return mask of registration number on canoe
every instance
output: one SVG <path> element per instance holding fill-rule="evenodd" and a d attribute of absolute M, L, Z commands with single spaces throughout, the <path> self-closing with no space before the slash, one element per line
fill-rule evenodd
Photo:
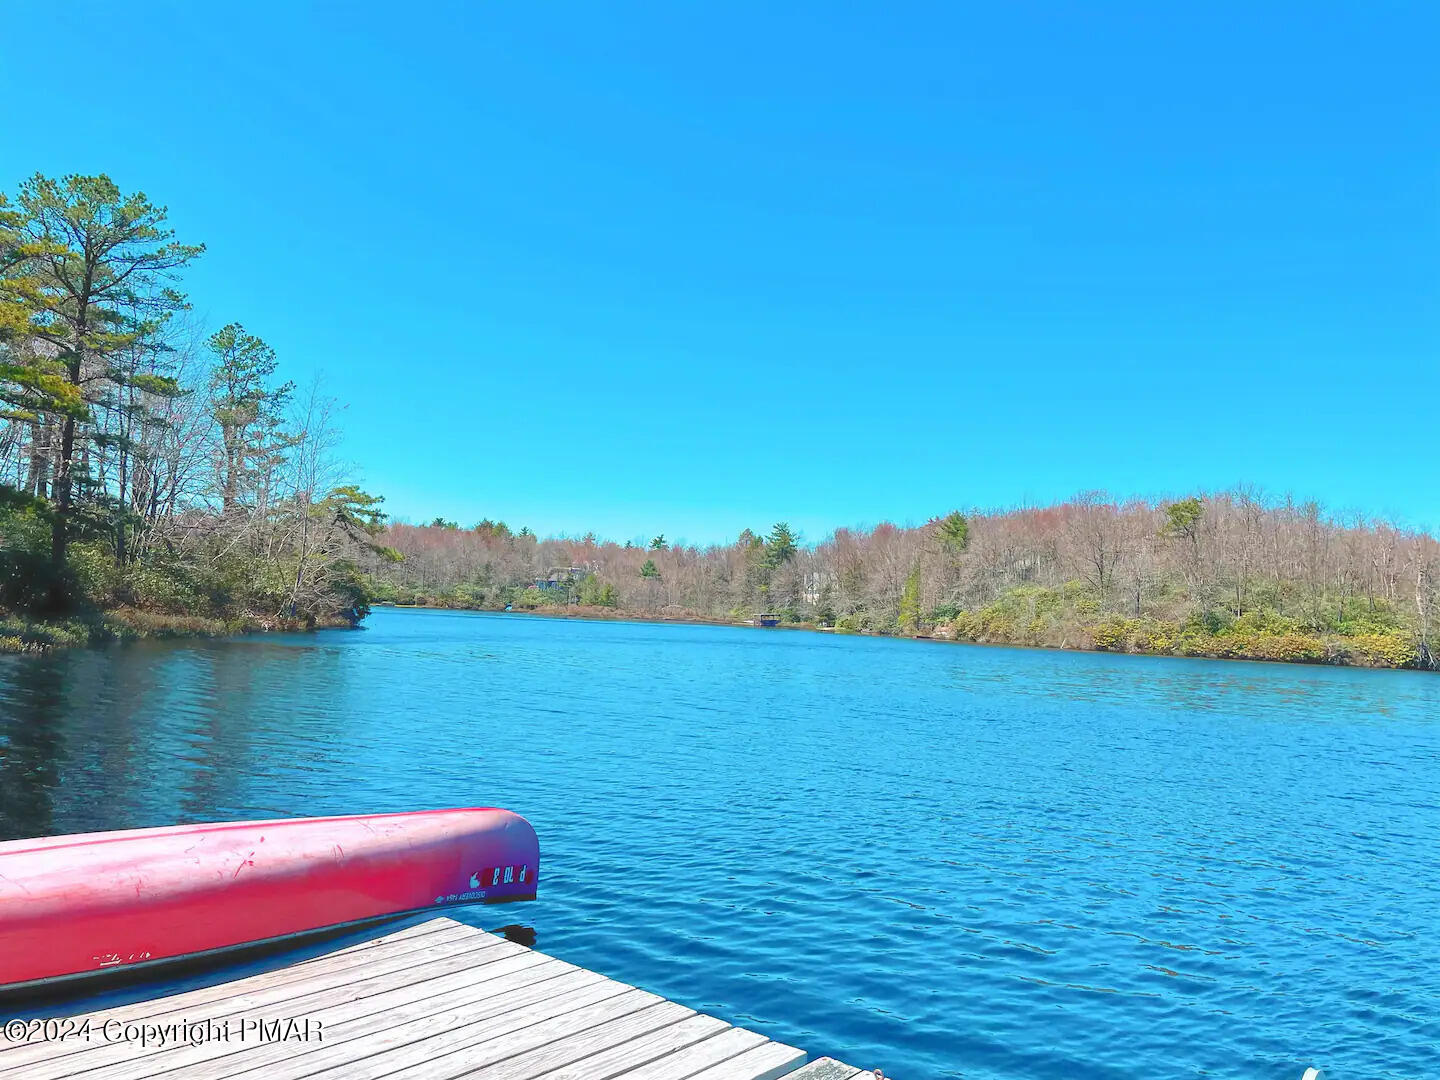
<path fill-rule="evenodd" d="M 466 891 L 436 897 L 435 902 L 440 903 L 454 902 L 483 897 L 485 890 L 502 885 L 527 882 L 529 878 L 528 864 L 517 866 L 505 866 L 484 868 L 472 874 L 469 881 L 469 887 Z"/>

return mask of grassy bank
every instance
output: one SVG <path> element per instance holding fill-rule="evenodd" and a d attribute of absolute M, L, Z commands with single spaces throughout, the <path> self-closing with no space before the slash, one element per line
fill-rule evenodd
<path fill-rule="evenodd" d="M 780 628 L 1010 646 L 1149 655 L 1381 668 L 1418 668 L 1418 644 L 1402 630 L 1365 627 L 1348 634 L 1316 632 L 1274 614 L 1254 614 L 1227 621 L 1213 616 L 1210 626 L 1196 619 L 1187 624 L 1155 618 L 1128 618 L 1112 615 L 1096 620 L 1066 618 L 1063 607 L 1032 612 L 1027 603 L 1017 611 L 1014 596 L 1009 604 L 992 605 L 978 612 L 960 612 L 946 620 L 909 629 L 873 629 L 859 620 L 842 618 L 831 624 L 797 620 L 783 621 Z M 638 611 L 591 605 L 530 604 L 510 607 L 510 613 L 581 619 L 731 625 L 746 621 L 739 612 L 721 618 L 676 608 Z M 425 603 L 386 603 L 385 607 L 504 612 L 504 607 L 470 602 L 454 597 L 436 597 Z"/>
<path fill-rule="evenodd" d="M 982 616 L 935 628 L 934 636 L 969 642 L 1005 644 L 1152 655 L 1385 668 L 1419 668 L 1418 644 L 1400 633 L 1379 631 L 1347 635 L 1319 633 L 1283 624 L 1283 620 L 1236 620 L 1242 624 L 1219 631 L 1152 618 L 1115 617 L 1070 631 L 1046 627 L 993 628 Z"/>
<path fill-rule="evenodd" d="M 1002 645 L 1169 656 L 1384 668 L 1417 668 L 1418 646 L 1401 631 L 1370 628 L 1347 634 L 1314 632 L 1276 615 L 1243 616 L 1224 625 L 1185 624 L 1156 618 L 1110 616 L 1084 624 L 1065 619 L 1061 608 L 1034 612 L 1011 605 L 994 605 L 975 613 L 959 612 L 951 619 L 906 630 L 870 628 L 850 618 L 829 625 L 797 620 L 783 621 L 781 628 Z M 38 653 L 57 648 L 100 645 L 149 639 L 225 637 L 239 634 L 336 628 L 352 625 L 347 618 L 304 620 L 248 616 L 220 618 L 121 608 L 58 621 L 42 620 L 0 611 L 0 653 Z M 597 605 L 532 604 L 510 608 L 510 613 L 574 619 L 726 625 L 747 621 L 737 612 L 723 618 L 676 608 L 640 612 Z M 428 602 L 381 603 L 396 608 L 503 612 L 507 609 L 445 596 L 420 598 Z"/>
<path fill-rule="evenodd" d="M 251 616 L 219 618 L 151 612 L 132 608 L 120 608 L 109 612 L 96 612 L 61 620 L 46 620 L 0 611 L 0 653 L 42 653 L 59 648 L 96 646 L 150 639 L 226 637 L 238 634 L 348 627 L 350 621 L 339 617 L 324 620 L 262 619 Z"/>
<path fill-rule="evenodd" d="M 375 606 L 408 609 L 501 613 L 605 621 L 652 622 L 695 624 L 700 625 L 733 625 L 743 621 L 738 617 L 719 617 L 686 610 L 666 609 L 648 612 L 617 609 L 612 607 L 580 604 L 545 604 L 504 607 L 479 603 L 445 602 L 446 598 L 439 598 L 441 602 L 416 603 L 376 602 Z M 811 624 L 794 624 L 792 628 L 813 629 Z"/>

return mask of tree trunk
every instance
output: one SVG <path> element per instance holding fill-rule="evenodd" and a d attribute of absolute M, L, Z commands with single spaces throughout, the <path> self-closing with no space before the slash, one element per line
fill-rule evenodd
<path fill-rule="evenodd" d="M 70 598 L 65 584 L 69 518 L 73 497 L 73 464 L 76 439 L 76 418 L 68 415 L 64 421 L 59 452 L 55 465 L 51 558 L 51 580 L 49 588 L 48 605 L 52 612 L 60 613 L 68 610 Z M 66 365 L 69 382 L 78 389 L 82 386 L 86 337 L 88 330 L 88 311 L 95 270 L 87 243 L 86 250 L 87 262 L 83 286 L 79 293 L 76 317 L 72 329 L 74 335 L 73 346 Z"/>
<path fill-rule="evenodd" d="M 64 423 L 57 471 L 55 476 L 51 552 L 51 569 L 52 577 L 49 588 L 48 606 L 52 612 L 60 613 L 68 608 L 69 598 L 65 583 L 65 574 L 68 549 L 68 521 L 72 500 L 72 481 L 71 472 L 74 452 L 76 423 L 73 417 L 67 417 Z"/>
<path fill-rule="evenodd" d="M 1416 595 L 1417 612 L 1419 619 L 1418 666 L 1422 669 L 1431 669 L 1437 667 L 1437 658 L 1432 652 L 1429 641 L 1430 604 L 1428 593 L 1428 568 L 1422 563 L 1417 572 Z"/>
<path fill-rule="evenodd" d="M 40 498 L 47 498 L 51 460 L 50 445 L 50 429 L 42 415 L 32 423 L 29 463 L 26 487 L 26 492 Z"/>
<path fill-rule="evenodd" d="M 222 426 L 222 441 L 224 461 L 222 483 L 222 510 L 227 514 L 238 508 L 239 504 L 241 484 L 245 469 L 245 433 L 239 425 L 232 423 L 227 423 Z"/>
<path fill-rule="evenodd" d="M 127 553 L 128 513 L 129 455 L 122 441 L 119 451 L 117 463 L 116 532 L 115 558 L 116 566 L 122 568 L 126 565 Z M 128 436 L 128 432 L 122 427 L 122 431 Z"/>

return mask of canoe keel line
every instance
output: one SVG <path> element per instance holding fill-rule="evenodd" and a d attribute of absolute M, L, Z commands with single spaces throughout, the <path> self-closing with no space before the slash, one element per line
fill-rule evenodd
<path fill-rule="evenodd" d="M 538 840 L 526 819 L 502 809 L 476 808 L 377 815 L 206 824 L 0 842 L 0 988 L 11 989 L 281 940 L 411 912 L 471 903 L 492 904 L 535 899 L 539 865 Z"/>

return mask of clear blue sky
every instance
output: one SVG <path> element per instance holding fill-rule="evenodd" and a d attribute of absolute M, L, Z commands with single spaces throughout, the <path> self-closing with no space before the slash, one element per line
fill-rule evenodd
<path fill-rule="evenodd" d="M 234 319 L 271 341 L 296 379 L 318 370 L 348 407 L 346 451 L 398 515 L 475 520 L 486 515 L 548 531 L 717 540 L 785 518 L 815 541 L 837 524 L 922 520 L 953 507 L 1047 501 L 1087 488 L 1160 495 L 1243 481 L 1420 523 L 1440 523 L 1440 64 L 1440 5 L 1389 3 L 715 3 L 68 3 L 10 0 L 2 14 L 0 190 L 35 172 L 103 171 L 169 205 L 181 238 L 210 245 L 187 282 L 198 312 L 217 324 Z"/>

